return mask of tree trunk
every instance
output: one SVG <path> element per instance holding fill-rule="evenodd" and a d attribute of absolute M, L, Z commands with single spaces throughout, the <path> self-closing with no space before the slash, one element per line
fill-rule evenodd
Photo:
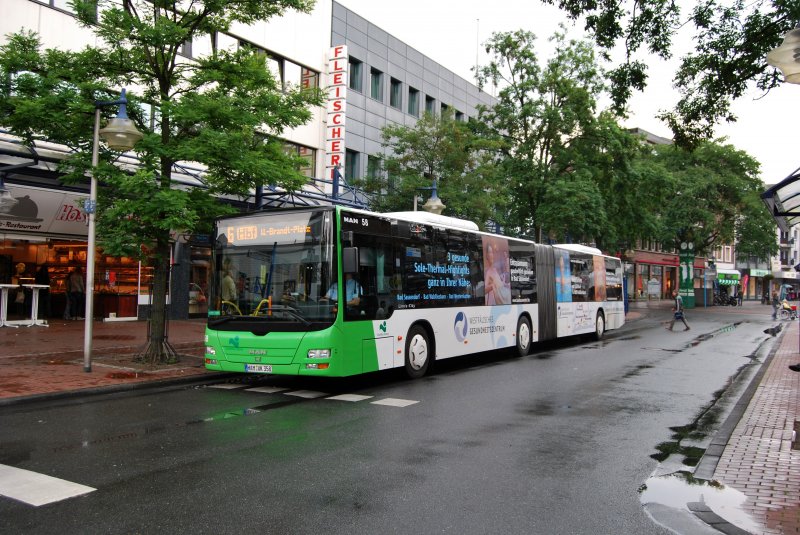
<path fill-rule="evenodd" d="M 168 318 L 166 301 L 170 271 L 170 247 L 167 239 L 158 244 L 155 253 L 155 263 L 153 275 L 153 283 L 152 298 L 148 328 L 148 340 L 143 350 L 137 355 L 137 359 L 150 365 L 175 363 L 179 361 L 179 356 L 168 340 Z"/>

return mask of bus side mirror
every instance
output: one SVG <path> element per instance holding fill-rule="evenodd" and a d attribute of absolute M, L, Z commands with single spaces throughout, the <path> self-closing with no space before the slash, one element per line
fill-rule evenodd
<path fill-rule="evenodd" d="M 349 273 L 353 274 L 358 273 L 359 263 L 359 253 L 357 247 L 347 247 L 342 249 L 342 265 L 343 273 Z"/>

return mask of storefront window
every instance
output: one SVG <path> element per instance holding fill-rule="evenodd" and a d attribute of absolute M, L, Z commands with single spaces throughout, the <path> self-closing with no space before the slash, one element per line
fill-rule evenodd
<path fill-rule="evenodd" d="M 647 293 L 647 283 L 649 279 L 649 265 L 643 264 L 639 264 L 637 267 L 638 274 L 636 282 L 636 291 L 637 297 L 646 297 Z"/>
<path fill-rule="evenodd" d="M 49 285 L 49 290 L 40 292 L 39 318 L 83 318 L 85 307 L 82 296 L 78 296 L 79 302 L 70 303 L 70 275 L 77 271 L 84 284 L 84 292 L 77 292 L 85 295 L 87 244 L 81 241 L 59 240 L 32 236 L 28 239 L 15 238 L 8 235 L 0 241 L 0 284 L 36 284 Z M 149 294 L 152 277 L 152 268 L 144 266 L 134 259 L 108 256 L 99 251 L 96 258 L 94 288 L 96 317 L 134 317 L 138 316 L 139 296 Z M 13 318 L 15 314 L 28 314 L 31 308 L 12 306 L 9 310 L 9 318 Z M 30 300 L 30 296 L 26 294 L 25 300 Z"/>

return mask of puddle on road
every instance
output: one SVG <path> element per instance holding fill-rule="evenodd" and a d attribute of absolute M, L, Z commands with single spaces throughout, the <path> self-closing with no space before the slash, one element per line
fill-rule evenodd
<path fill-rule="evenodd" d="M 719 516 L 740 528 L 752 533 L 759 532 L 760 526 L 742 507 L 748 498 L 741 492 L 714 481 L 710 482 L 697 479 L 687 472 L 679 472 L 671 474 L 649 478 L 640 490 L 640 500 L 643 505 L 654 503 L 661 504 L 672 508 L 689 511 L 687 503 L 696 502 L 703 502 Z"/>

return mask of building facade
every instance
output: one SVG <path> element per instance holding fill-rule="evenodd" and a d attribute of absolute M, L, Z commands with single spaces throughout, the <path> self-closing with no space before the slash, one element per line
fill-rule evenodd
<path fill-rule="evenodd" d="M 451 107 L 459 121 L 477 116 L 477 105 L 491 105 L 494 99 L 466 80 L 336 2 L 320 0 L 309 14 L 290 12 L 281 17 L 250 25 L 235 24 L 228 33 L 195 39 L 181 49 L 182 62 L 210 53 L 213 46 L 232 50 L 244 47 L 263 53 L 267 65 L 281 83 L 325 88 L 329 95 L 328 105 L 314 109 L 311 121 L 282 135 L 287 150 L 304 157 L 308 164 L 302 170 L 310 181 L 301 193 L 291 194 L 269 187 L 241 203 L 242 209 L 264 208 L 364 201 L 348 184 L 348 180 L 380 172 L 377 165 L 381 152 L 381 128 L 390 123 L 412 126 L 425 110 L 437 114 Z M 66 156 L 67 148 L 42 142 L 28 148 L 0 126 L 0 176 L 5 186 L 0 192 L 0 283 L 31 283 L 44 265 L 52 288 L 42 315 L 54 318 L 64 315 L 67 275 L 78 267 L 85 269 L 88 220 L 82 206 L 89 193 L 88 183 L 68 187 L 59 182 L 58 162 Z M 97 43 L 94 34 L 77 24 L 66 0 L 4 0 L 0 28 L 0 44 L 8 34 L 25 29 L 38 33 L 45 48 L 76 50 Z M 150 302 L 150 268 L 132 260 L 97 254 L 94 308 L 98 319 L 143 317 Z M 172 319 L 206 315 L 205 296 L 211 274 L 209 237 L 175 234 L 169 300 Z M 187 163 L 174 168 L 173 178 L 180 186 L 201 187 L 202 169 Z M 123 156 L 123 164 L 135 166 L 137 159 L 133 153 Z"/>

